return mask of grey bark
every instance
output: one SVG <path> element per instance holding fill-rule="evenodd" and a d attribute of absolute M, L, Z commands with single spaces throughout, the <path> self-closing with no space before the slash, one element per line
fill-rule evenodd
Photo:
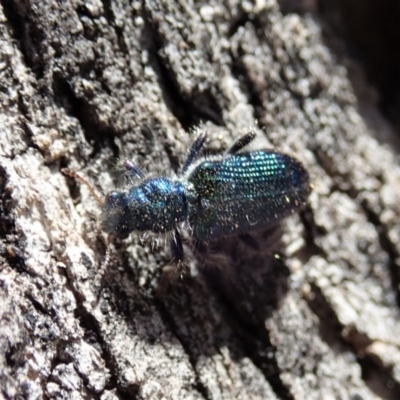
<path fill-rule="evenodd" d="M 0 175 L 1 179 L 0 270 L 0 384 L 3 398 L 138 399 L 350 399 L 400 398 L 400 324 L 399 320 L 400 206 L 400 171 L 394 134 L 377 109 L 375 93 L 364 81 L 361 69 L 344 57 L 337 57 L 323 40 L 322 26 L 315 14 L 283 13 L 276 1 L 193 3 L 185 1 L 27 1 L 4 0 L 0 2 Z M 87 188 L 61 174 L 63 166 L 82 173 L 102 195 L 114 188 L 113 173 L 116 158 L 130 158 L 152 173 L 176 171 L 183 161 L 195 126 L 209 132 L 208 151 L 221 152 L 249 128 L 259 131 L 259 146 L 271 146 L 293 154 L 310 170 L 314 184 L 309 209 L 285 222 L 279 248 L 287 258 L 275 259 L 271 251 L 249 251 L 234 238 L 213 245 L 222 254 L 212 269 L 185 244 L 190 271 L 183 280 L 172 279 L 165 268 L 170 259 L 169 249 L 163 245 L 156 249 L 133 234 L 127 241 L 114 243 L 110 265 L 98 285 L 96 274 L 105 257 L 104 239 L 98 225 L 99 206 Z M 349 71 L 358 78 L 358 99 L 348 76 Z"/>

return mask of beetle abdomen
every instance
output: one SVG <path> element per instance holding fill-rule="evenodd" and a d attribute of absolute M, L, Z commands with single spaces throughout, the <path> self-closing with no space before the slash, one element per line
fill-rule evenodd
<path fill-rule="evenodd" d="M 289 156 L 275 151 L 264 150 L 247 152 L 204 161 L 195 166 L 188 177 L 188 181 L 192 184 L 197 197 L 195 201 L 190 205 L 189 220 L 194 236 L 201 240 L 208 240 L 232 234 L 244 233 L 270 225 L 300 209 L 305 203 L 311 189 L 309 175 L 301 163 Z"/>

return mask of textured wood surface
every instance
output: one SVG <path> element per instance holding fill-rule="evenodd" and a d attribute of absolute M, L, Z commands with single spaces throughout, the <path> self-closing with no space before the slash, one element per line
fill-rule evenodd
<path fill-rule="evenodd" d="M 355 399 L 400 399 L 400 323 L 399 319 L 400 213 L 400 170 L 392 127 L 379 113 L 373 90 L 364 83 L 361 67 L 328 47 L 336 38 L 324 32 L 318 15 L 300 13 L 285 0 L 285 14 L 275 0 L 199 3 L 180 1 L 102 1 L 1 0 L 0 9 L 0 386 L 3 398 L 52 399 Z M 234 238 L 215 243 L 214 268 L 194 255 L 189 258 L 190 272 L 183 280 L 172 279 L 164 267 L 170 262 L 169 249 L 162 243 L 153 251 L 151 240 L 142 245 L 137 235 L 113 245 L 111 264 L 98 285 L 95 276 L 105 256 L 105 242 L 98 225 L 99 205 L 87 189 L 60 173 L 64 167 L 81 172 L 102 195 L 113 189 L 116 158 L 134 160 L 148 172 L 173 174 L 182 163 L 196 127 L 209 131 L 208 151 L 223 152 L 239 135 L 253 128 L 260 134 L 257 146 L 277 147 L 298 157 L 310 171 L 314 184 L 309 209 L 285 222 L 278 250 L 287 256 L 278 260 L 268 251 L 270 239 L 265 239 L 266 251 L 253 252 Z M 358 98 L 349 79 L 349 70 L 358 80 Z M 315 11 L 305 0 L 300 4 Z"/>

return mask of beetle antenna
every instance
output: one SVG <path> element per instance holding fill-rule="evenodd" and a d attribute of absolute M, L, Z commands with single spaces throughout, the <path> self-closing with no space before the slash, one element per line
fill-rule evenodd
<path fill-rule="evenodd" d="M 103 205 L 103 200 L 90 183 L 76 172 L 67 168 L 63 168 L 61 171 L 67 176 L 68 176 L 86 185 L 93 196 L 97 201 L 100 205 Z"/>

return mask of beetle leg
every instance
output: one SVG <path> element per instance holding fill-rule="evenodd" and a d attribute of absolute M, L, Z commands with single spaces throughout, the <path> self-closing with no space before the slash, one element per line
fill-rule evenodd
<path fill-rule="evenodd" d="M 137 178 L 142 179 L 144 178 L 144 174 L 139 167 L 138 167 L 132 162 L 128 160 L 126 160 L 123 162 L 123 166 L 126 171 L 126 174 L 128 178 Z"/>
<path fill-rule="evenodd" d="M 235 154 L 250 143 L 250 142 L 254 140 L 256 136 L 255 132 L 252 131 L 245 134 L 238 139 L 231 147 L 227 152 L 227 154 Z"/>
<path fill-rule="evenodd" d="M 170 240 L 171 250 L 173 257 L 177 265 L 177 272 L 181 278 L 182 278 L 186 268 L 184 262 L 184 251 L 183 249 L 181 237 L 177 229 L 176 228 L 174 232 L 172 235 Z"/>
<path fill-rule="evenodd" d="M 201 132 L 196 139 L 192 144 L 187 158 L 182 168 L 182 174 L 185 174 L 190 166 L 196 159 L 200 151 L 203 146 L 207 136 L 206 132 Z"/>

